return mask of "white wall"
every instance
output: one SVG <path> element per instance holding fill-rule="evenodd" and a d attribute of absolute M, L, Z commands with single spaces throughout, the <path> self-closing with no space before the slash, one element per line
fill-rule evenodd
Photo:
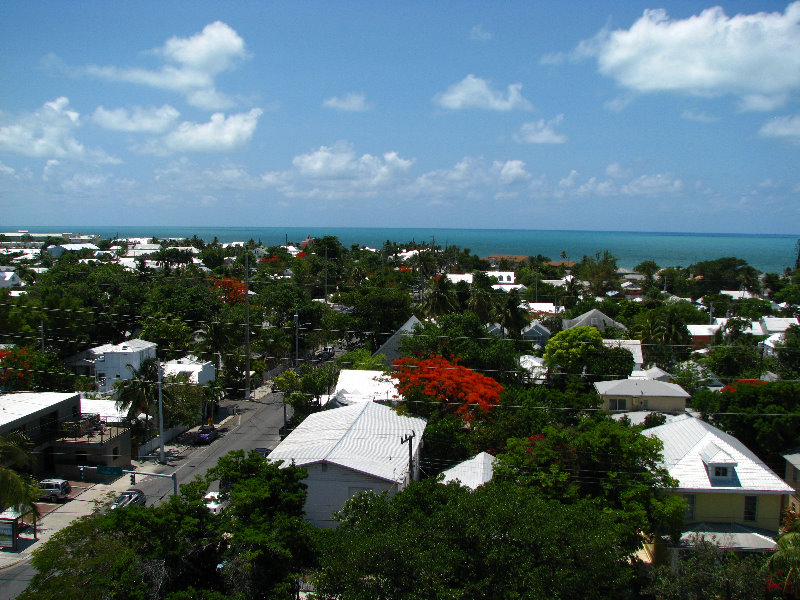
<path fill-rule="evenodd" d="M 318 463 L 304 467 L 308 470 L 308 477 L 302 481 L 308 486 L 305 508 L 307 520 L 317 527 L 332 528 L 338 523 L 332 519 L 333 513 L 340 510 L 348 499 L 357 493 L 362 491 L 371 490 L 377 493 L 388 491 L 392 494 L 397 491 L 398 484 L 393 483 L 341 467 L 337 465 L 325 463 Z"/>

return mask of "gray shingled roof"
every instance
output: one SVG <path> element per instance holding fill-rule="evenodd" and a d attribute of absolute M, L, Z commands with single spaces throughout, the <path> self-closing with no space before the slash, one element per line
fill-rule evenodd
<path fill-rule="evenodd" d="M 386 357 L 385 364 L 390 365 L 396 360 L 403 356 L 399 349 L 400 342 L 412 333 L 416 325 L 422 323 L 417 317 L 412 315 L 372 356 L 382 354 Z"/>
<path fill-rule="evenodd" d="M 609 327 L 614 327 L 623 330 L 627 330 L 627 327 L 623 324 L 615 321 L 597 309 L 593 309 L 573 319 L 563 319 L 563 329 L 568 329 L 580 326 L 593 326 L 602 331 Z"/>
<path fill-rule="evenodd" d="M 601 396 L 666 397 L 689 398 L 690 394 L 685 391 L 682 387 L 676 384 L 655 380 L 641 379 L 638 378 L 634 379 L 624 379 L 598 382 L 594 383 L 594 387 Z"/>

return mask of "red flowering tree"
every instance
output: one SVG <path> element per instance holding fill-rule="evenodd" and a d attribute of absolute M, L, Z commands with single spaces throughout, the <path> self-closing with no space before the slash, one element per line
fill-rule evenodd
<path fill-rule="evenodd" d="M 451 362 L 440 356 L 432 356 L 426 359 L 406 357 L 396 360 L 393 364 L 395 370 L 391 376 L 397 380 L 396 387 L 407 403 L 410 412 L 428 417 L 456 414 L 469 422 L 474 415 L 485 414 L 498 403 L 504 388 L 492 378 L 475 372 L 458 364 L 457 360 Z"/>
<path fill-rule="evenodd" d="M 0 391 L 19 391 L 23 390 L 44 391 L 71 391 L 75 389 L 75 376 L 64 368 L 63 364 L 56 354 L 48 352 L 40 352 L 32 349 L 15 347 L 8 350 L 0 350 Z"/>
<path fill-rule="evenodd" d="M 212 280 L 212 289 L 218 293 L 222 301 L 228 304 L 234 304 L 244 301 L 246 292 L 245 285 L 242 281 L 229 278 L 220 278 Z"/>

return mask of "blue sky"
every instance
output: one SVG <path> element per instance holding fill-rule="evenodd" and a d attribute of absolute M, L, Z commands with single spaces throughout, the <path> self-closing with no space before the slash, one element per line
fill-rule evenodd
<path fill-rule="evenodd" d="M 104 225 L 436 227 L 777 233 L 797 233 L 800 218 L 800 2 L 642 2 L 629 0 L 610 2 L 94 2 L 3 2 L 0 12 L 0 225 Z"/>

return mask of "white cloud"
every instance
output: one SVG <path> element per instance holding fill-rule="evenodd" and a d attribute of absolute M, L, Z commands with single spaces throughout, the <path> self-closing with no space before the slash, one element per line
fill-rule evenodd
<path fill-rule="evenodd" d="M 625 195 L 632 196 L 668 195 L 681 192 L 683 188 L 683 184 L 681 180 L 665 174 L 656 174 L 654 175 L 642 175 L 630 181 L 620 188 L 620 192 Z"/>
<path fill-rule="evenodd" d="M 189 104 L 206 110 L 217 110 L 231 107 L 235 103 L 229 97 L 215 88 L 215 76 L 234 67 L 238 61 L 247 57 L 243 39 L 225 23 L 217 21 L 208 25 L 199 33 L 188 38 L 171 37 L 163 47 L 155 49 L 153 53 L 168 62 L 158 70 L 147 69 L 91 66 L 86 69 L 89 74 L 108 80 L 130 82 L 175 92 L 184 95 Z"/>
<path fill-rule="evenodd" d="M 227 152 L 236 150 L 247 144 L 252 137 L 263 110 L 255 108 L 248 112 L 230 115 L 226 117 L 223 113 L 216 113 L 212 115 L 209 122 L 201 123 L 183 122 L 177 128 L 160 138 L 152 140 L 140 148 L 142 152 L 163 155 L 179 152 Z"/>
<path fill-rule="evenodd" d="M 511 160 L 507 161 L 494 161 L 492 169 L 496 174 L 500 183 L 506 185 L 530 179 L 531 175 L 526 171 L 524 162 L 520 160 Z"/>
<path fill-rule="evenodd" d="M 537 121 L 527 122 L 523 124 L 518 133 L 514 135 L 514 140 L 520 143 L 545 144 L 560 144 L 565 143 L 568 139 L 566 135 L 556 132 L 555 127 L 559 125 L 563 119 L 564 115 L 560 114 L 552 119 L 548 120 L 541 119 Z"/>
<path fill-rule="evenodd" d="M 0 126 L 0 150 L 37 158 L 55 158 L 93 161 L 100 163 L 118 163 L 117 159 L 110 157 L 101 150 L 88 150 L 74 136 L 74 132 L 80 125 L 80 114 L 69 108 L 69 100 L 65 97 L 60 97 L 46 103 L 40 108 L 32 113 L 21 115 L 12 120 L 3 115 L 3 121 L 12 121 L 8 124 Z"/>
<path fill-rule="evenodd" d="M 156 107 L 144 108 L 136 106 L 130 111 L 124 108 L 110 109 L 99 106 L 94 112 L 92 116 L 93 121 L 105 129 L 116 131 L 158 133 L 162 133 L 171 127 L 180 114 L 174 107 L 165 104 L 161 108 Z"/>
<path fill-rule="evenodd" d="M 774 118 L 764 124 L 759 131 L 759 136 L 770 138 L 776 138 L 786 140 L 794 144 L 800 144 L 800 114 L 793 116 L 787 116 Z"/>
<path fill-rule="evenodd" d="M 624 167 L 618 163 L 610 163 L 606 168 L 606 175 L 613 179 L 617 179 L 628 178 L 632 176 L 632 173 L 630 169 Z"/>
<path fill-rule="evenodd" d="M 778 105 L 788 98 L 787 94 L 800 88 L 800 1 L 787 6 L 784 13 L 758 13 L 728 17 L 721 7 L 710 8 L 686 19 L 672 20 L 663 9 L 648 10 L 627 30 L 603 31 L 594 38 L 583 43 L 574 51 L 577 56 L 596 56 L 600 73 L 614 78 L 622 87 L 639 92 L 671 91 L 701 96 L 737 95 L 742 99 L 742 108 L 753 110 Z"/>
<path fill-rule="evenodd" d="M 342 97 L 332 97 L 325 100 L 324 99 L 323 106 L 337 110 L 355 112 L 362 112 L 367 110 L 371 107 L 367 103 L 364 95 L 359 93 L 349 93 Z"/>
<path fill-rule="evenodd" d="M 448 199 L 455 203 L 465 200 L 476 200 L 515 196 L 524 189 L 524 185 L 531 177 L 522 160 L 495 161 L 489 165 L 481 158 L 465 157 L 449 169 L 441 169 L 428 172 L 418 177 L 406 191 L 409 195 L 439 202 Z"/>
<path fill-rule="evenodd" d="M 471 28 L 470 33 L 470 39 L 474 41 L 480 41 L 482 42 L 491 40 L 493 38 L 493 34 L 489 32 L 484 29 L 482 24 L 479 24 Z"/>
<path fill-rule="evenodd" d="M 521 95 L 522 83 L 509 85 L 505 94 L 501 91 L 493 90 L 488 81 L 469 74 L 466 78 L 459 82 L 450 86 L 445 92 L 437 95 L 433 100 L 444 108 L 456 110 L 473 108 L 489 110 L 508 111 L 517 109 L 528 110 L 533 108 L 532 104 Z"/>
<path fill-rule="evenodd" d="M 564 178 L 559 181 L 559 188 L 565 189 L 574 187 L 576 184 L 578 173 L 577 171 L 573 169 L 568 176 Z"/>
<path fill-rule="evenodd" d="M 1 160 L 0 163 L 0 174 L 4 175 L 13 176 L 15 173 L 15 169 L 7 165 L 5 165 Z"/>
<path fill-rule="evenodd" d="M 611 163 L 606 168 L 606 178 L 591 177 L 582 181 L 577 170 L 573 169 L 568 176 L 563 178 L 554 186 L 548 184 L 546 180 L 537 180 L 531 187 L 531 193 L 540 198 L 554 197 L 560 199 L 602 197 L 654 197 L 675 196 L 683 191 L 683 182 L 668 174 L 650 174 L 634 175 L 630 169 L 623 167 L 617 163 Z"/>
<path fill-rule="evenodd" d="M 352 197 L 371 197 L 383 190 L 394 190 L 405 182 L 406 175 L 414 160 L 403 159 L 395 152 L 387 152 L 380 156 L 365 154 L 358 156 L 348 142 L 339 142 L 331 146 L 322 146 L 310 153 L 297 156 L 292 161 L 293 169 L 286 171 L 265 173 L 262 181 L 291 197 L 338 199 Z"/>

